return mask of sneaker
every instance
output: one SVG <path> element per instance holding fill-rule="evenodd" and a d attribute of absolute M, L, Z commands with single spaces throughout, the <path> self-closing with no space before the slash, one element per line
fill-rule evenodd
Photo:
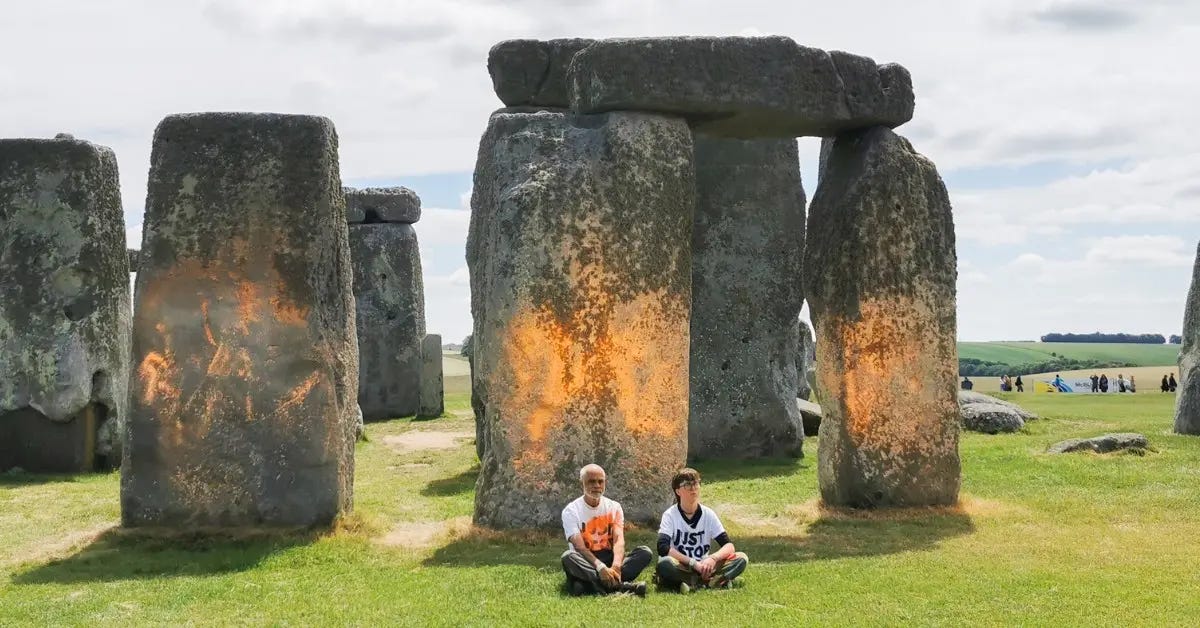
<path fill-rule="evenodd" d="M 570 580 L 568 583 L 568 590 L 571 596 L 582 596 L 587 595 L 593 592 L 592 587 L 588 585 L 589 584 L 579 580 Z"/>
<path fill-rule="evenodd" d="M 691 592 L 693 588 L 689 584 L 685 582 L 681 582 L 679 586 L 679 594 L 687 594 Z"/>
<path fill-rule="evenodd" d="M 632 593 L 642 598 L 646 597 L 647 591 L 647 585 L 642 582 L 630 582 L 626 583 L 622 583 L 617 589 L 619 592 Z"/>

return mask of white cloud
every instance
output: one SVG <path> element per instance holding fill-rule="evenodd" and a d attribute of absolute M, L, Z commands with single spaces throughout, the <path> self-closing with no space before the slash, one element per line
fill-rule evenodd
<path fill-rule="evenodd" d="M 1084 261 L 1091 264 L 1139 264 L 1154 267 L 1168 266 L 1191 267 L 1193 262 L 1193 254 L 1182 239 L 1174 236 L 1119 236 L 1101 238 L 1095 241 L 1084 256 Z"/>

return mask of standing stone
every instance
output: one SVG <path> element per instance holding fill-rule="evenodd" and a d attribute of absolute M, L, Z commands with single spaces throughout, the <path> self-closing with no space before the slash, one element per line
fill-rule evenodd
<path fill-rule="evenodd" d="M 578 469 L 596 462 L 608 471 L 609 495 L 622 503 L 627 520 L 658 521 L 672 474 L 685 462 L 687 442 L 691 234 L 695 192 L 691 134 L 682 120 L 637 112 L 577 117 L 559 112 L 514 113 L 502 110 L 494 114 L 481 141 L 476 168 L 467 256 L 472 285 L 474 380 L 485 443 L 476 494 L 475 522 L 496 528 L 559 526 L 561 507 L 579 494 Z"/>
<path fill-rule="evenodd" d="M 405 188 L 357 190 L 346 188 L 347 219 L 364 221 L 370 215 L 373 222 L 349 225 L 349 239 L 352 263 L 359 352 L 358 398 L 365 422 L 415 415 L 419 409 L 419 386 L 421 367 L 421 342 L 426 330 L 422 271 L 416 233 L 411 225 L 379 221 L 381 216 L 407 219 L 415 216 L 408 209 L 414 205 L 407 194 L 386 192 Z"/>
<path fill-rule="evenodd" d="M 116 158 L 112 150 L 63 135 L 53 140 L 31 139 L 0 140 L 0 471 L 13 467 L 39 471 L 85 471 L 120 463 L 121 428 L 127 413 L 130 318 L 128 261 Z"/>
<path fill-rule="evenodd" d="M 1179 374 L 1174 430 L 1178 434 L 1200 435 L 1200 245 L 1198 245 L 1191 284 L 1185 307 L 1182 336 L 1182 343 L 1178 360 Z"/>
<path fill-rule="evenodd" d="M 812 389 L 809 380 L 809 370 L 815 367 L 814 345 L 810 325 L 804 321 L 798 319 L 797 324 L 799 340 L 796 357 L 797 367 L 798 397 L 805 400 L 811 400 Z"/>
<path fill-rule="evenodd" d="M 422 418 L 433 418 L 440 417 L 444 411 L 443 366 L 441 335 L 431 334 L 425 336 L 421 348 L 421 368 L 419 381 L 420 391 L 420 405 L 418 416 Z"/>
<path fill-rule="evenodd" d="M 327 524 L 351 507 L 356 422 L 357 348 L 345 206 L 339 178 L 337 135 L 330 120 L 313 116 L 237 113 L 169 115 L 156 129 L 151 160 L 141 262 L 136 284 L 129 438 L 122 478 L 122 518 L 126 526 L 310 526 Z"/>
<path fill-rule="evenodd" d="M 946 190 L 933 164 L 915 151 L 908 141 L 885 128 L 875 127 L 840 135 L 834 143 L 810 209 L 805 264 L 806 291 L 817 333 L 817 389 L 824 415 L 818 451 L 818 479 L 823 500 L 830 505 L 859 507 L 955 504 L 959 487 L 956 327 L 955 301 L 956 259 L 951 208 Z"/>
<path fill-rule="evenodd" d="M 802 457 L 803 425 L 797 402 L 797 374 L 798 316 L 803 303 L 801 269 L 805 224 L 805 204 L 795 139 L 739 140 L 713 138 L 698 134 L 694 137 L 697 190 L 695 218 L 692 235 L 692 302 L 690 368 L 689 459 L 747 459 L 778 456 Z"/>

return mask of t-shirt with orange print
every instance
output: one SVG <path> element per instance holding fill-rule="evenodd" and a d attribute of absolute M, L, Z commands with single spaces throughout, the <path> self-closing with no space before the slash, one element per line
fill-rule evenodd
<path fill-rule="evenodd" d="M 617 528 L 624 525 L 623 510 L 618 502 L 602 496 L 598 505 L 594 508 L 587 504 L 584 497 L 580 496 L 565 507 L 562 512 L 563 529 L 571 551 L 576 551 L 569 541 L 570 537 L 576 534 L 581 534 L 585 547 L 594 554 L 601 552 L 611 553 Z"/>

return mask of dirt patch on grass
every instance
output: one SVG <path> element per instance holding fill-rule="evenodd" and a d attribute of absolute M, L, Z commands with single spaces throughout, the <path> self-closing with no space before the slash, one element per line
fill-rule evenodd
<path fill-rule="evenodd" d="M 416 430 L 397 435 L 383 437 L 382 441 L 384 445 L 397 453 L 406 453 L 415 451 L 458 448 L 464 439 L 474 438 L 474 432 L 460 431 L 436 431 Z"/>
<path fill-rule="evenodd" d="M 444 542 L 456 540 L 465 536 L 472 530 L 471 517 L 464 516 L 453 518 L 448 520 L 407 522 L 400 523 L 395 526 L 384 536 L 377 540 L 378 544 L 388 547 L 401 547 L 411 549 L 423 549 L 440 545 Z"/>

